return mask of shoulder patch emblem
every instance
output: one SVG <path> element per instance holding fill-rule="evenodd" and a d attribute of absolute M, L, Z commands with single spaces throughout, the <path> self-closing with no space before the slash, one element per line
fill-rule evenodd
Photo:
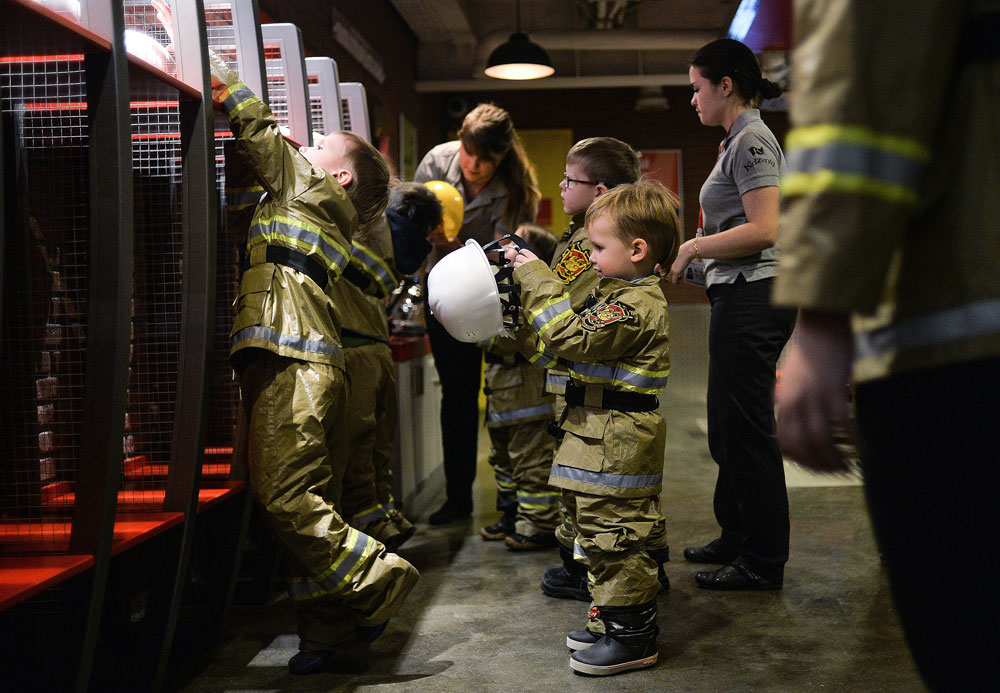
<path fill-rule="evenodd" d="M 584 271 L 592 267 L 592 263 L 590 262 L 589 253 L 582 248 L 582 240 L 570 244 L 563 252 L 553 270 L 557 277 L 565 284 L 570 284 Z"/>
<path fill-rule="evenodd" d="M 633 309 L 614 298 L 613 300 L 599 303 L 585 313 L 583 319 L 583 328 L 593 331 L 604 328 L 616 323 L 634 321 L 635 313 Z"/>

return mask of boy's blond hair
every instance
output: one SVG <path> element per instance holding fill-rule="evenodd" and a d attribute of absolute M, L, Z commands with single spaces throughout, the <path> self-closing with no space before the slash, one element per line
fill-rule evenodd
<path fill-rule="evenodd" d="M 345 137 L 350 143 L 346 150 L 346 155 L 349 162 L 353 178 L 352 182 L 346 189 L 347 194 L 359 214 L 359 223 L 363 225 L 380 216 L 385 210 L 388 203 L 390 174 L 388 166 L 384 158 L 378 150 L 363 138 L 349 131 L 340 131 L 339 134 Z"/>
<path fill-rule="evenodd" d="M 579 164 L 589 179 L 596 183 L 603 183 L 609 190 L 626 183 L 634 183 L 640 179 L 640 155 L 633 148 L 623 141 L 609 137 L 591 137 L 579 141 L 567 152 L 567 162 Z"/>
<path fill-rule="evenodd" d="M 676 211 L 677 197 L 659 182 L 650 180 L 641 180 L 633 184 L 622 184 L 595 199 L 587 211 L 585 221 L 586 227 L 599 217 L 607 217 L 613 223 L 617 237 L 626 242 L 639 238 L 647 243 L 647 258 L 662 266 L 669 266 L 676 257 L 679 244 L 679 223 Z"/>

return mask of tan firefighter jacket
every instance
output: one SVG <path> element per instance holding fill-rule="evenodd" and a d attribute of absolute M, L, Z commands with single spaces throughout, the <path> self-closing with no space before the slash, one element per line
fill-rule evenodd
<path fill-rule="evenodd" d="M 1000 354 L 1000 147 L 997 143 L 1000 72 L 996 36 L 974 37 L 986 14 L 1000 12 L 1000 2 L 945 0 L 905 3 L 876 0 L 804 0 L 796 5 L 798 45 L 792 58 L 791 129 L 786 144 L 788 174 L 782 181 L 782 251 L 774 301 L 782 305 L 860 315 L 855 319 L 856 379 L 866 380 Z"/>
<path fill-rule="evenodd" d="M 592 247 L 584 229 L 585 211 L 574 216 L 556 246 L 550 267 L 556 275 L 566 286 L 574 310 L 580 310 L 587 298 L 596 287 L 600 278 L 594 270 L 590 258 Z M 565 369 L 554 363 L 548 370 L 546 381 L 546 391 L 558 394 L 564 393 L 568 375 Z"/>
<path fill-rule="evenodd" d="M 343 369 L 337 308 L 330 297 L 309 274 L 268 259 L 268 248 L 275 247 L 288 256 L 304 261 L 311 274 L 326 278 L 327 291 L 338 279 L 351 258 L 351 238 L 358 226 L 357 214 L 343 187 L 324 171 L 311 165 L 281 134 L 269 108 L 240 81 L 226 88 L 222 106 L 229 118 L 241 154 L 247 158 L 265 192 L 254 213 L 246 244 L 246 268 L 241 279 L 234 325 L 231 334 L 231 356 L 248 347 L 264 349 L 289 358 L 331 364 Z"/>
<path fill-rule="evenodd" d="M 522 322 L 516 334 L 525 348 L 533 347 L 542 365 L 557 359 L 569 372 L 571 386 L 586 387 L 586 405 L 568 405 L 559 424 L 565 435 L 556 454 L 549 483 L 554 486 L 596 495 L 635 497 L 658 495 L 661 488 L 666 425 L 658 410 L 626 411 L 601 406 L 604 391 L 655 398 L 665 387 L 670 370 L 668 308 L 655 275 L 632 281 L 603 277 L 581 311 L 573 311 L 570 294 L 560 279 L 543 263 L 532 261 L 516 269 L 513 276 L 521 286 Z"/>

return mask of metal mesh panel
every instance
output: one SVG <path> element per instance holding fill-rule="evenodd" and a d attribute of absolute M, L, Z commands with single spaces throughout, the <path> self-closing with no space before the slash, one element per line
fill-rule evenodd
<path fill-rule="evenodd" d="M 134 208 L 134 261 L 130 356 L 124 442 L 123 488 L 119 498 L 120 506 L 156 504 L 162 501 L 164 465 L 170 461 L 178 372 L 182 278 L 182 210 L 180 121 L 176 90 L 144 78 L 140 84 L 132 83 L 131 123 Z"/>
<path fill-rule="evenodd" d="M 289 96 L 287 87 L 284 62 L 280 43 L 270 43 L 264 42 L 264 49 L 265 64 L 268 89 L 269 106 L 278 124 L 285 127 L 289 126 L 288 101 Z"/>
<path fill-rule="evenodd" d="M 347 98 L 341 98 L 342 116 L 342 129 L 345 131 L 354 132 L 352 125 L 350 104 Z"/>
<path fill-rule="evenodd" d="M 66 550 L 73 491 L 79 467 L 87 324 L 89 209 L 89 161 L 85 77 L 81 55 L 45 55 L 45 39 L 27 27 L 16 40 L 8 36 L 0 54 L 0 89 L 4 158 L 4 246 L 2 336 L 0 347 L 0 425 L 2 445 L 0 456 L 0 554 Z"/>
<path fill-rule="evenodd" d="M 219 3 L 205 2 L 204 7 L 205 11 L 208 46 L 233 69 L 239 71 L 239 66 L 237 62 L 237 42 L 234 27 L 234 20 L 231 5 L 227 3 Z"/>
<path fill-rule="evenodd" d="M 317 132 L 324 135 L 329 133 L 326 122 L 324 118 L 322 98 L 318 92 L 318 78 L 314 76 L 308 76 L 308 82 L 310 95 L 309 99 L 312 127 L 313 131 Z"/>
<path fill-rule="evenodd" d="M 240 252 L 245 239 L 240 229 L 233 229 L 227 223 L 226 209 L 225 144 L 233 140 L 228 121 L 223 115 L 217 113 L 215 127 L 215 146 L 216 180 L 219 203 L 218 217 L 215 320 L 213 330 L 213 358 L 209 400 L 204 475 L 224 475 L 227 471 L 224 466 L 231 456 L 238 399 L 238 390 L 232 377 L 229 360 L 229 336 L 234 318 L 234 303 L 238 290 Z M 237 44 L 232 9 L 229 3 L 205 2 L 205 11 L 208 46 L 234 69 L 239 71 Z"/>
<path fill-rule="evenodd" d="M 207 466 L 223 461 L 227 462 L 233 445 L 233 430 L 238 402 L 238 391 L 232 376 L 229 360 L 230 331 L 235 317 L 234 304 L 238 292 L 239 276 L 239 261 L 242 245 L 245 240 L 244 233 L 227 224 L 226 209 L 225 144 L 234 140 L 224 116 L 219 116 L 216 126 L 215 146 L 216 182 L 220 201 L 216 277 L 216 314 L 213 333 L 213 358 L 206 444 L 205 474 L 213 473 Z"/>

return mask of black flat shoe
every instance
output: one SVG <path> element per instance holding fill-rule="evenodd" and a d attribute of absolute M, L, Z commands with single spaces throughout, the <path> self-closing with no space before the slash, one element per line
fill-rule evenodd
<path fill-rule="evenodd" d="M 446 503 L 437 511 L 431 514 L 428 519 L 429 524 L 434 525 L 442 525 L 451 523 L 471 516 L 471 508 L 461 509 Z"/>
<path fill-rule="evenodd" d="M 707 563 L 723 565 L 728 564 L 737 557 L 737 552 L 724 549 L 719 538 L 704 546 L 700 547 L 686 547 L 683 553 L 684 557 L 688 562 L 697 563 Z"/>
<path fill-rule="evenodd" d="M 698 587 L 713 590 L 778 590 L 782 588 L 782 582 L 770 580 L 758 575 L 743 565 L 735 564 L 729 564 L 715 571 L 704 571 L 695 573 L 695 581 Z"/>

